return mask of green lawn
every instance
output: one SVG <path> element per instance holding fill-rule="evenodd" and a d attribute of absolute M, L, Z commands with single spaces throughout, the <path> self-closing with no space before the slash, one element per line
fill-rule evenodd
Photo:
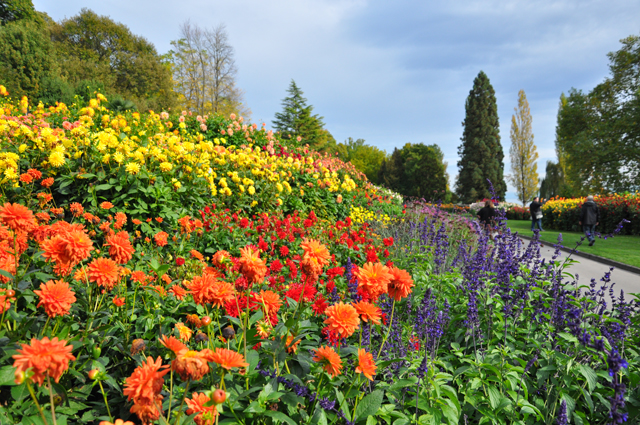
<path fill-rule="evenodd" d="M 595 246 L 589 247 L 586 239 L 577 250 L 581 252 L 589 253 L 610 259 L 633 266 L 640 267 L 640 236 L 628 236 L 616 236 L 606 240 L 603 238 L 596 238 Z M 554 243 L 557 242 L 558 235 L 562 232 L 563 240 L 562 244 L 568 248 L 574 248 L 582 235 L 582 233 L 564 231 L 550 230 L 545 229 L 540 235 L 541 240 Z M 507 224 L 513 232 L 517 231 L 520 235 L 531 237 L 531 222 L 527 220 L 509 220 Z"/>

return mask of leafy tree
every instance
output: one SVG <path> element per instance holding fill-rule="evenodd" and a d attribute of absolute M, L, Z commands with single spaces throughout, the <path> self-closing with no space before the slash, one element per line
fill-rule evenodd
<path fill-rule="evenodd" d="M 35 9 L 31 0 L 0 0 L 0 24 L 4 25 L 10 22 L 25 20 L 34 22 L 41 24 L 44 22 L 41 16 Z"/>
<path fill-rule="evenodd" d="M 525 205 L 528 201 L 533 199 L 538 191 L 538 182 L 537 163 L 538 155 L 532 130 L 532 119 L 527 99 L 524 90 L 520 90 L 518 94 L 518 106 L 515 110 L 516 114 L 512 116 L 510 157 L 512 173 L 508 178 L 518 192 L 519 200 Z"/>
<path fill-rule="evenodd" d="M 459 172 L 456 190 L 462 202 L 469 203 L 485 198 L 491 198 L 488 179 L 493 186 L 496 194 L 502 200 L 506 192 L 506 184 L 504 180 L 504 155 L 500 141 L 497 107 L 495 92 L 486 74 L 480 71 L 467 98 L 465 106 L 466 114 L 463 124 L 464 129 L 461 144 L 458 149 L 460 157 L 458 164 Z"/>
<path fill-rule="evenodd" d="M 108 94 L 116 94 L 134 101 L 140 109 L 164 109 L 174 106 L 176 98 L 169 69 L 163 63 L 154 46 L 143 37 L 133 34 L 125 25 L 115 22 L 107 16 L 100 16 L 88 9 L 82 9 L 79 15 L 51 24 L 51 35 L 59 55 L 62 71 L 62 76 L 74 85 L 84 80 L 96 80 L 103 83 Z"/>
<path fill-rule="evenodd" d="M 41 89 L 41 81 L 46 78 L 55 77 L 59 70 L 54 47 L 50 40 L 47 30 L 37 23 L 30 21 L 14 21 L 0 27 L 0 83 L 6 86 L 12 96 L 21 97 L 25 95 L 34 99 Z"/>
<path fill-rule="evenodd" d="M 229 42 L 229 38 L 224 23 L 210 29 L 203 29 L 187 20 L 180 28 L 181 38 L 171 42 L 173 49 L 165 56 L 170 64 L 182 108 L 191 110 L 203 115 L 209 113 L 227 115 L 234 113 L 249 117 L 252 112 L 243 105 L 243 99 L 244 93 L 236 85 L 237 68 L 235 64 L 234 49 Z"/>
<path fill-rule="evenodd" d="M 275 118 L 272 122 L 274 129 L 280 132 L 283 138 L 288 139 L 295 143 L 308 144 L 312 148 L 319 151 L 324 151 L 331 150 L 335 145 L 335 139 L 331 135 L 324 127 L 323 117 L 313 113 L 313 106 L 307 104 L 307 99 L 303 97 L 303 92 L 296 84 L 293 79 L 287 91 L 289 95 L 283 99 L 282 103 L 283 111 L 275 114 Z"/>
<path fill-rule="evenodd" d="M 558 196 L 562 196 L 562 192 L 565 185 L 563 171 L 559 164 L 552 161 L 547 161 L 545 173 L 545 176 L 542 180 L 540 186 L 540 196 L 547 199 Z"/>
<path fill-rule="evenodd" d="M 402 155 L 401 149 L 394 148 L 394 150 L 389 158 L 382 161 L 379 172 L 378 179 L 378 183 L 384 186 L 395 190 L 399 193 L 403 193 L 404 189 L 403 185 L 404 161 Z"/>
<path fill-rule="evenodd" d="M 358 139 L 354 141 L 350 136 L 344 143 L 340 143 L 336 146 L 335 150 L 339 158 L 346 162 L 351 162 L 356 168 L 367 176 L 368 180 L 375 184 L 379 184 L 379 173 L 383 162 L 387 156 L 386 152 L 374 146 L 367 145 L 363 139 Z"/>
<path fill-rule="evenodd" d="M 569 90 L 569 95 L 561 97 L 561 102 L 556 130 L 556 147 L 567 185 L 575 196 L 590 193 L 598 193 L 632 191 L 640 190 L 640 97 L 640 36 L 631 36 L 621 40 L 622 46 L 620 50 L 608 54 L 611 75 L 587 94 L 575 89 Z"/>

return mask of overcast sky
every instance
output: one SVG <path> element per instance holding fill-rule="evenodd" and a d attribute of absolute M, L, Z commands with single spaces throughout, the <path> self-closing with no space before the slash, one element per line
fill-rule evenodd
<path fill-rule="evenodd" d="M 133 33 L 146 37 L 162 55 L 170 49 L 170 41 L 179 39 L 179 25 L 187 19 L 202 27 L 212 27 L 222 23 L 227 26 L 230 42 L 235 49 L 238 86 L 245 91 L 246 104 L 252 111 L 252 121 L 270 125 L 293 78 L 317 113 L 325 118 L 326 127 L 339 143 L 350 137 L 359 138 L 389 153 L 407 143 L 438 144 L 444 151 L 452 184 L 456 174 L 465 100 L 479 71 L 487 74 L 496 92 L 500 122 L 500 136 L 505 155 L 505 173 L 510 173 L 509 154 L 511 117 L 517 104 L 518 90 L 525 89 L 533 119 L 533 130 L 540 157 L 538 164 L 539 174 L 543 174 L 547 160 L 555 160 L 554 137 L 559 96 L 573 87 L 587 92 L 608 75 L 608 52 L 618 50 L 621 38 L 640 34 L 640 0 L 599 0 L 521 1 L 499 0 L 438 2 L 421 0 L 183 0 L 178 2 L 140 0 L 88 1 L 34 0 L 35 9 L 48 13 L 56 21 L 78 14 L 83 6 L 128 26 Z M 516 194 L 510 186 L 507 200 L 515 200 Z"/>

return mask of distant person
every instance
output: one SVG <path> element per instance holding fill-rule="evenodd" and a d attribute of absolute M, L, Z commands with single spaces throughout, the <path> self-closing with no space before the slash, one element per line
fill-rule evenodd
<path fill-rule="evenodd" d="M 491 240 L 493 240 L 493 228 L 495 224 L 495 220 L 496 212 L 493 204 L 491 200 L 487 200 L 484 207 L 478 211 L 477 216 L 479 220 L 482 227 L 489 233 Z"/>
<path fill-rule="evenodd" d="M 594 197 L 591 195 L 589 195 L 586 202 L 582 206 L 579 220 L 579 224 L 583 226 L 583 230 L 589 241 L 589 246 L 593 246 L 595 242 L 595 228 L 599 223 L 600 217 L 600 213 L 599 209 L 597 205 L 594 201 Z"/>
<path fill-rule="evenodd" d="M 532 224 L 531 225 L 531 231 L 534 232 L 536 225 L 540 231 L 544 231 L 542 228 L 542 219 L 543 215 L 541 209 L 542 203 L 539 202 L 539 198 L 536 196 L 529 206 L 530 210 Z"/>

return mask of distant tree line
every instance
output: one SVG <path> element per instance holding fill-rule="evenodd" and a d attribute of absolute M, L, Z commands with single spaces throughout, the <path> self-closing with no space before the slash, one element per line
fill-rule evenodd
<path fill-rule="evenodd" d="M 45 13 L 36 11 L 31 0 L 0 0 L 0 84 L 5 86 L 13 97 L 27 96 L 33 101 L 53 106 L 56 102 L 73 103 L 77 97 L 86 101 L 97 92 L 105 94 L 109 100 L 111 109 L 168 110 L 175 108 L 191 110 L 200 114 L 228 114 L 232 112 L 248 115 L 251 111 L 243 105 L 243 92 L 235 84 L 236 69 L 233 54 L 224 25 L 220 25 L 212 29 L 203 29 L 187 21 L 180 28 L 181 39 L 171 42 L 174 49 L 165 55 L 158 54 L 153 44 L 141 36 L 135 34 L 125 25 L 114 21 L 107 16 L 100 16 L 88 9 L 82 9 L 78 15 L 56 22 Z"/>

